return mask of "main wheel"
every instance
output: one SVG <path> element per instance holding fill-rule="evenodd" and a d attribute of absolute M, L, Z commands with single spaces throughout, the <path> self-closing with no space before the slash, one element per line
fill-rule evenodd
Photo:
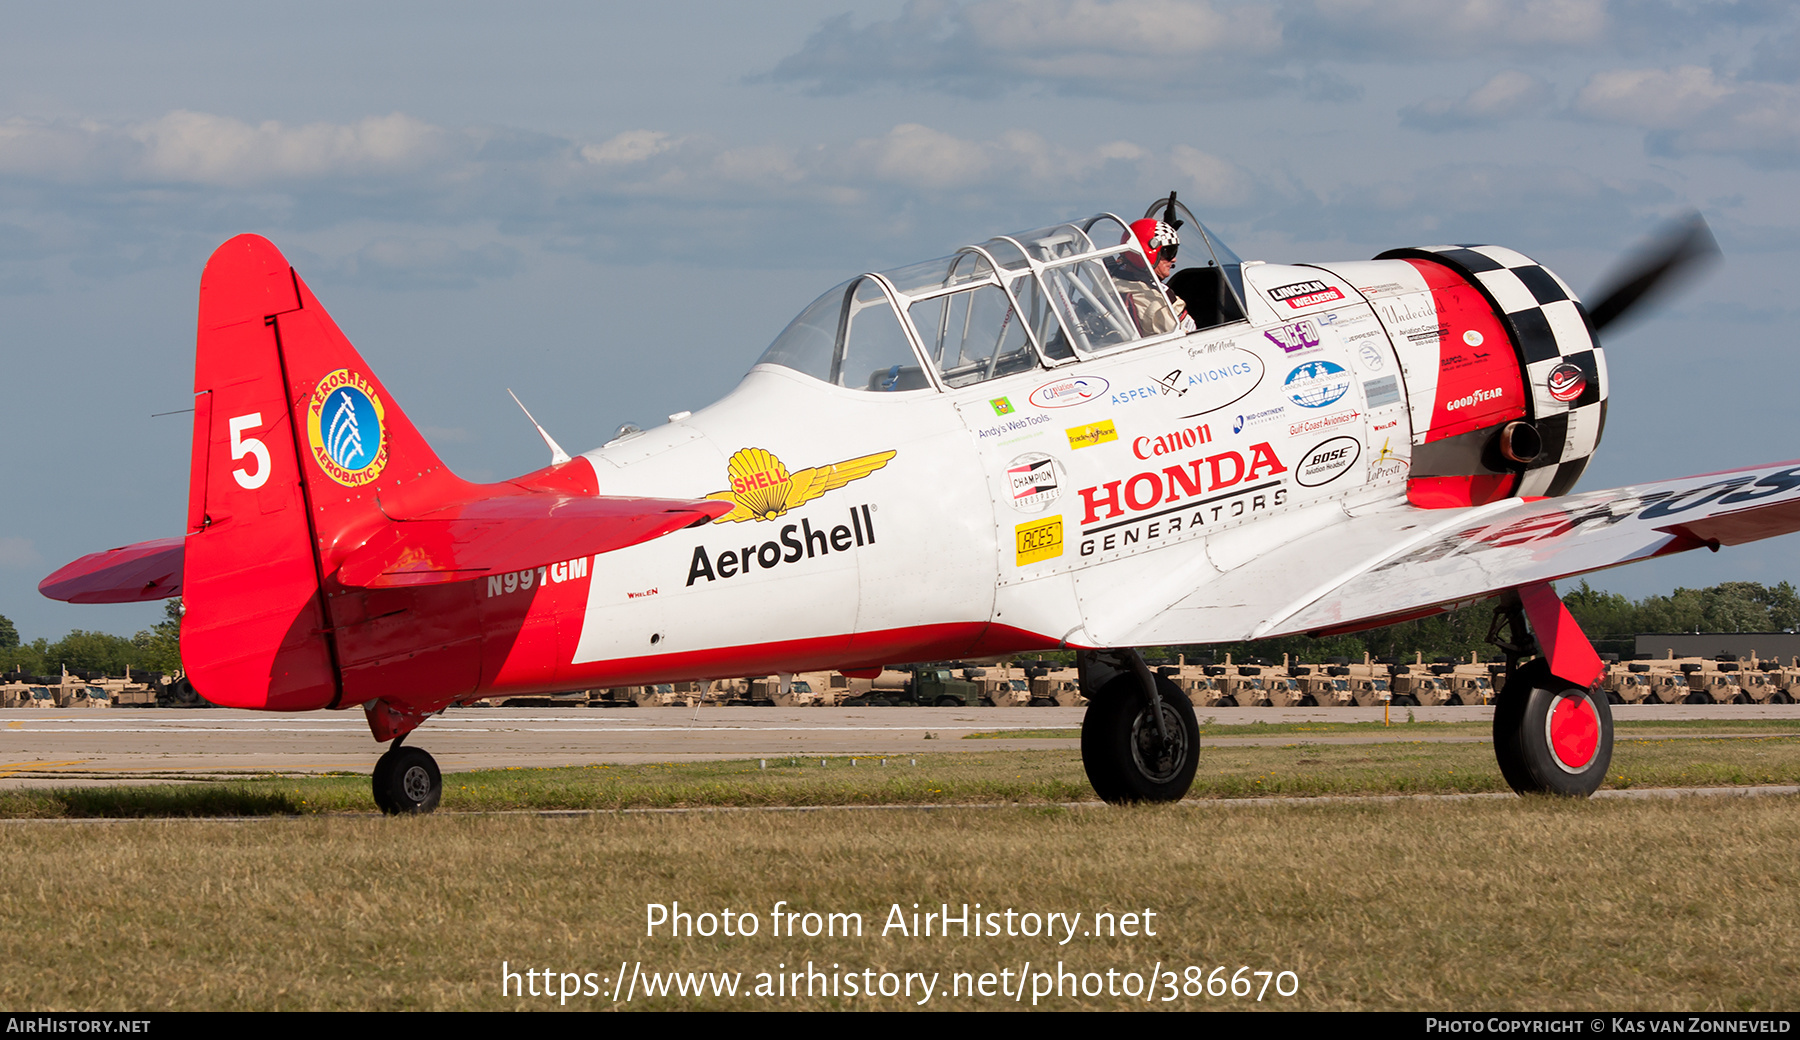
<path fill-rule="evenodd" d="M 1136 675 L 1125 674 L 1108 683 L 1090 703 L 1083 721 L 1081 744 L 1084 767 L 1094 789 L 1103 800 L 1114 803 L 1178 801 L 1189 791 L 1197 768 L 1200 742 L 1198 723 L 1189 699 L 1167 677 L 1155 677 L 1162 704 L 1163 724 L 1169 739 L 1162 739 L 1148 697 Z"/>
<path fill-rule="evenodd" d="M 438 806 L 442 792 L 441 773 L 434 759 L 427 752 L 415 747 L 404 746 L 391 749 L 378 761 L 372 775 L 374 799 L 383 812 L 390 815 L 421 814 L 432 812 Z"/>
<path fill-rule="evenodd" d="M 1600 786 L 1609 767 L 1613 741 L 1613 721 L 1606 697 L 1553 677 L 1541 660 L 1521 669 L 1499 694 L 1494 715 L 1494 740 L 1498 766 L 1510 786 L 1520 794 L 1541 793 L 1587 798 Z"/>

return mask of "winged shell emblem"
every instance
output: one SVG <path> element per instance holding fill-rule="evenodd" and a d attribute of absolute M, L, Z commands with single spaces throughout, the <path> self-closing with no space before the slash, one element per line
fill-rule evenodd
<path fill-rule="evenodd" d="M 736 451 L 727 462 L 731 488 L 707 494 L 706 498 L 733 502 L 732 511 L 716 519 L 714 523 L 772 520 L 831 491 L 880 469 L 898 453 L 894 449 L 832 464 L 789 472 L 780 459 L 766 449 L 749 447 Z"/>

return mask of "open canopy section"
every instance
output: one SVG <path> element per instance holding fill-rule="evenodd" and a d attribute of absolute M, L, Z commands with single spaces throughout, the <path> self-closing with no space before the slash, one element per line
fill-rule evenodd
<path fill-rule="evenodd" d="M 1126 223 L 1110 213 L 995 238 L 944 257 L 883 272 L 867 273 L 831 289 L 803 311 L 768 348 L 759 363 L 786 367 L 843 388 L 879 393 L 955 388 L 1180 335 L 1170 302 Z"/>

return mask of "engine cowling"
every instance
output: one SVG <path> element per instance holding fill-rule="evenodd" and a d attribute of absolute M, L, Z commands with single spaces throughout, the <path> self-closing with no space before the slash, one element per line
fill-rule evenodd
<path fill-rule="evenodd" d="M 1588 314 L 1570 288 L 1551 271 L 1511 248 L 1475 245 L 1395 249 L 1368 262 L 1322 265 L 1354 283 L 1373 307 L 1401 360 L 1413 429 L 1409 500 L 1423 507 L 1469 506 L 1510 497 L 1561 495 L 1572 489 L 1599 443 L 1604 425 L 1607 392 L 1605 360 Z"/>

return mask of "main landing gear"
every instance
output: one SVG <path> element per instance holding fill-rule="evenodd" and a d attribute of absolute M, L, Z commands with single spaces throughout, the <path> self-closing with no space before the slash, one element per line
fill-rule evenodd
<path fill-rule="evenodd" d="M 442 793 L 441 773 L 433 757 L 423 749 L 395 745 L 378 760 L 372 775 L 374 801 L 384 814 L 405 815 L 430 813 L 438 806 Z"/>
<path fill-rule="evenodd" d="M 1488 640 L 1506 653 L 1508 678 L 1496 700 L 1493 727 L 1496 761 L 1506 781 L 1517 793 L 1588 797 L 1599 788 L 1611 763 L 1614 729 L 1607 695 L 1558 677 L 1551 672 L 1551 657 L 1558 647 L 1541 645 L 1537 634 L 1546 633 L 1545 642 L 1561 642 L 1561 652 L 1570 657 L 1571 675 L 1583 649 L 1590 656 L 1594 653 L 1572 617 L 1546 586 L 1528 603 L 1523 597 L 1533 589 L 1522 589 L 1497 606 Z M 1536 653 L 1536 659 L 1521 665 L 1521 657 Z M 1534 630 L 1527 629 L 1528 612 Z"/>
<path fill-rule="evenodd" d="M 436 809 L 442 796 L 442 781 L 440 769 L 431 755 L 420 748 L 403 746 L 404 738 L 429 716 L 424 712 L 405 706 L 397 706 L 377 698 L 362 705 L 376 741 L 393 741 L 392 745 L 377 762 L 372 775 L 373 800 L 383 813 L 390 815 L 409 815 L 430 813 Z"/>
<path fill-rule="evenodd" d="M 1118 803 L 1178 801 L 1186 794 L 1196 773 L 1200 744 L 1199 725 L 1187 696 L 1166 677 L 1152 675 L 1136 650 L 1082 651 L 1078 660 L 1082 691 L 1090 701 L 1082 726 L 1081 747 L 1084 767 L 1094 789 L 1107 802 Z"/>

